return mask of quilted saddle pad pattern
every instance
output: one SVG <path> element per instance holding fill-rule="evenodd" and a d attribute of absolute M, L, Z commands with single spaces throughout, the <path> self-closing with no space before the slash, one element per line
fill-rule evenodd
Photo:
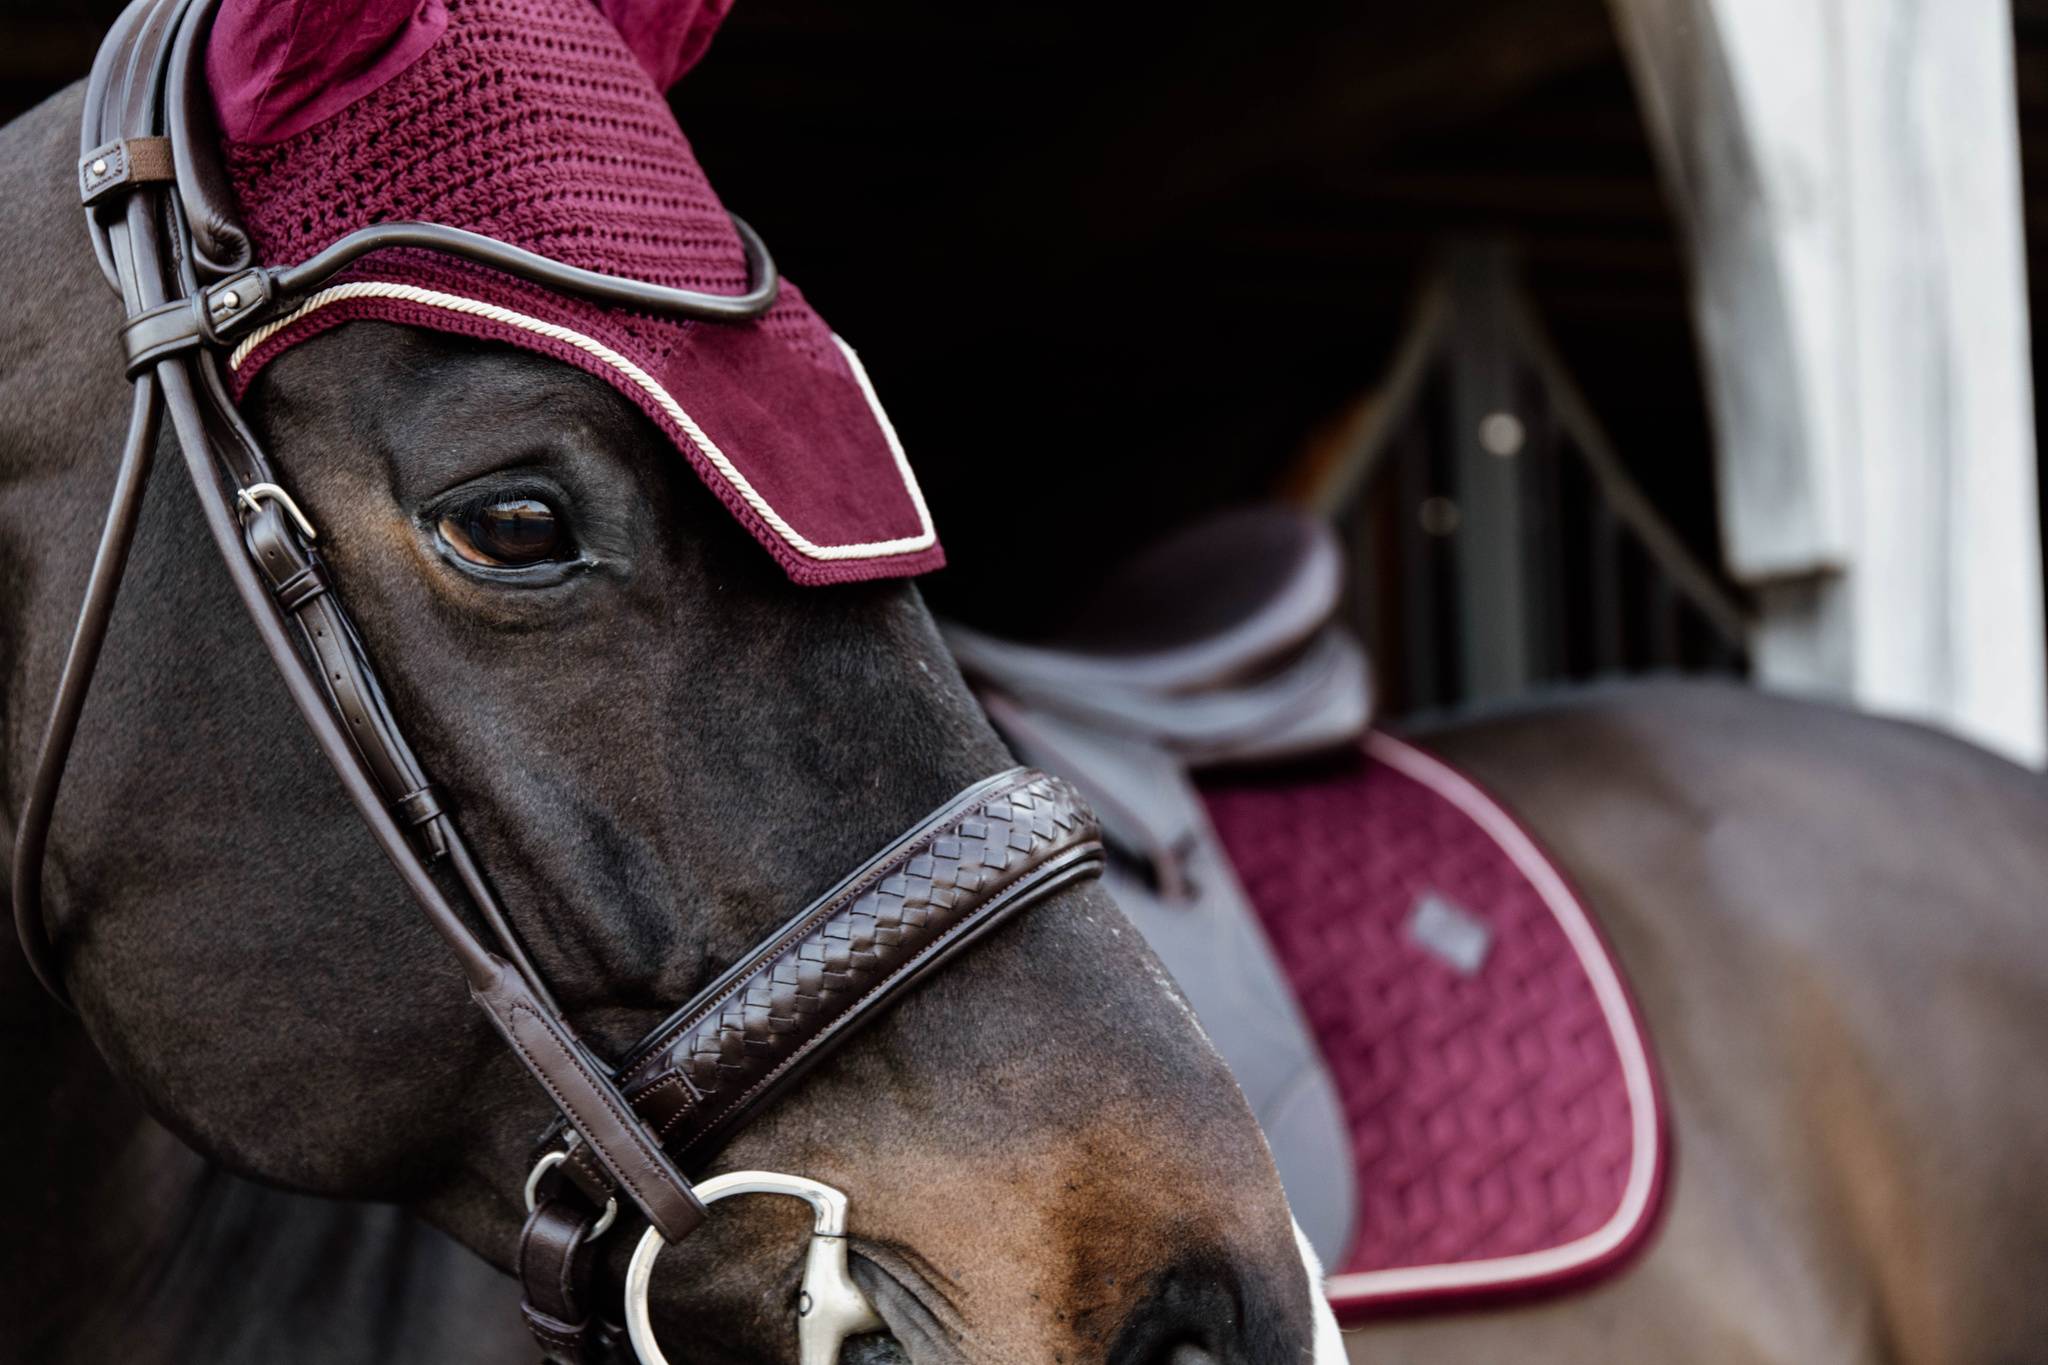
<path fill-rule="evenodd" d="M 1358 1203 L 1352 1247 L 1331 1272 L 1327 1288 L 1340 1315 L 1356 1319 L 1404 1306 L 1464 1303 L 1583 1283 L 1621 1265 L 1653 1228 L 1665 1180 L 1667 1136 L 1649 1046 L 1617 966 L 1586 909 L 1527 833 L 1472 781 L 1413 745 L 1375 731 L 1357 761 L 1305 774 L 1212 775 L 1202 783 L 1209 815 L 1287 974 L 1337 1085 L 1353 1145 Z"/>

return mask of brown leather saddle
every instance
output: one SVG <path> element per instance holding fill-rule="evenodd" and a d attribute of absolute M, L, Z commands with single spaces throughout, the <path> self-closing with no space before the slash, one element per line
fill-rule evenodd
<path fill-rule="evenodd" d="M 133 410 L 112 500 L 18 832 L 13 887 L 17 934 L 39 981 L 65 999 L 57 952 L 41 907 L 41 872 L 53 806 L 122 576 L 163 415 L 168 414 L 209 530 L 240 598 L 304 721 L 368 828 L 464 971 L 472 996 L 560 1113 L 539 1145 L 520 1257 L 529 1324 L 551 1360 L 587 1360 L 618 1332 L 591 1308 L 589 1242 L 624 1201 L 669 1243 L 690 1234 L 706 1211 L 684 1170 L 701 1167 L 733 1131 L 917 979 L 1017 911 L 1101 867 L 1095 820 L 1070 785 L 1027 768 L 998 774 L 963 791 L 778 929 L 615 1064 L 593 1054 L 555 1003 L 464 842 L 453 802 L 431 783 L 404 737 L 300 508 L 227 396 L 220 366 L 229 348 L 366 253 L 396 246 L 441 252 L 567 293 L 664 315 L 727 323 L 761 316 L 775 300 L 779 277 L 761 240 L 735 219 L 749 259 L 750 289 L 735 297 L 678 290 L 578 269 L 478 235 L 427 223 L 383 223 L 349 234 L 307 261 L 276 268 L 256 264 L 223 177 L 201 58 L 214 0 L 134 0 L 101 47 L 88 84 L 77 179 L 94 249 L 121 302 Z"/>

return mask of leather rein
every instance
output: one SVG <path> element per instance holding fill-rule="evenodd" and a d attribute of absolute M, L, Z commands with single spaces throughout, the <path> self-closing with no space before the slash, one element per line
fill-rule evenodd
<path fill-rule="evenodd" d="M 655 1254 L 699 1226 L 712 1200 L 741 1192 L 803 1197 L 815 1212 L 799 1327 L 804 1365 L 830 1365 L 845 1334 L 880 1324 L 845 1272 L 845 1196 L 802 1177 L 735 1171 L 694 1185 L 686 1176 L 783 1089 L 918 979 L 1017 911 L 1101 869 L 1097 824 L 1071 786 L 1030 769 L 1014 769 L 970 786 L 790 920 L 681 1008 L 615 1066 L 591 1052 L 559 1009 L 466 845 L 450 800 L 429 781 L 390 710 L 367 653 L 314 544 L 317 535 L 228 397 L 221 358 L 255 328 L 281 317 L 351 261 L 389 246 L 437 251 L 567 293 L 663 316 L 736 323 L 761 316 L 776 300 L 779 276 L 760 238 L 734 218 L 749 263 L 749 291 L 729 296 L 678 290 L 579 269 L 476 234 L 427 223 L 383 223 L 355 231 L 297 266 L 258 266 L 227 187 L 201 63 L 214 0 L 133 0 L 100 49 L 87 86 L 78 179 L 95 253 L 122 301 L 132 409 L 113 494 L 17 835 L 12 884 L 17 935 L 37 979 L 68 1003 L 42 907 L 41 880 L 51 814 L 123 573 L 164 415 L 168 415 L 210 533 L 245 609 L 307 727 L 386 856 L 461 966 L 472 996 L 560 1114 L 538 1143 L 519 1255 L 527 1321 L 550 1361 L 595 1361 L 615 1343 L 620 1327 L 592 1309 L 592 1247 L 626 1203 L 649 1225 L 628 1274 L 624 1330 L 644 1362 L 660 1365 L 645 1302 Z"/>

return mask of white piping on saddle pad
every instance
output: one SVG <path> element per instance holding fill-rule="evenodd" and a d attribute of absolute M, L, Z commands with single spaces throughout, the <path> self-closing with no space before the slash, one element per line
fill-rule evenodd
<path fill-rule="evenodd" d="M 360 298 L 385 298 L 436 308 L 505 325 L 572 346 L 612 368 L 653 399 L 741 498 L 758 513 L 780 539 L 806 557 L 824 561 L 879 558 L 925 550 L 936 543 L 935 527 L 899 439 L 855 351 L 841 338 L 832 334 L 889 447 L 906 492 L 915 508 L 920 528 L 918 535 L 883 541 L 827 546 L 817 545 L 790 526 L 659 382 L 629 359 L 598 340 L 572 329 L 476 299 L 394 282 L 360 281 L 321 289 L 285 316 L 258 328 L 234 348 L 228 359 L 229 369 L 238 369 L 255 348 L 284 328 L 325 306 Z"/>
<path fill-rule="evenodd" d="M 1328 1279 L 1328 1292 L 1335 1301 L 1356 1303 L 1417 1293 L 1471 1290 L 1555 1277 L 1596 1265 L 1622 1248 L 1640 1232 L 1651 1207 L 1659 1156 L 1657 1102 L 1646 1048 L 1626 992 L 1588 914 L 1545 855 L 1507 812 L 1460 773 L 1419 749 L 1376 729 L 1366 739 L 1369 754 L 1444 798 L 1479 825 L 1537 891 L 1558 922 L 1585 971 L 1615 1044 L 1629 1102 L 1633 1151 L 1622 1197 L 1613 1215 L 1601 1227 L 1572 1241 L 1543 1251 L 1465 1262 L 1336 1274 Z"/>

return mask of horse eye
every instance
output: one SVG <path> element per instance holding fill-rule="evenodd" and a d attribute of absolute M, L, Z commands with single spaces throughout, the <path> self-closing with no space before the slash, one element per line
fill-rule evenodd
<path fill-rule="evenodd" d="M 535 499 L 525 498 L 494 502 L 440 518 L 439 534 L 465 560 L 487 567 L 521 567 L 562 559 L 567 549 L 567 537 L 553 508 Z"/>

